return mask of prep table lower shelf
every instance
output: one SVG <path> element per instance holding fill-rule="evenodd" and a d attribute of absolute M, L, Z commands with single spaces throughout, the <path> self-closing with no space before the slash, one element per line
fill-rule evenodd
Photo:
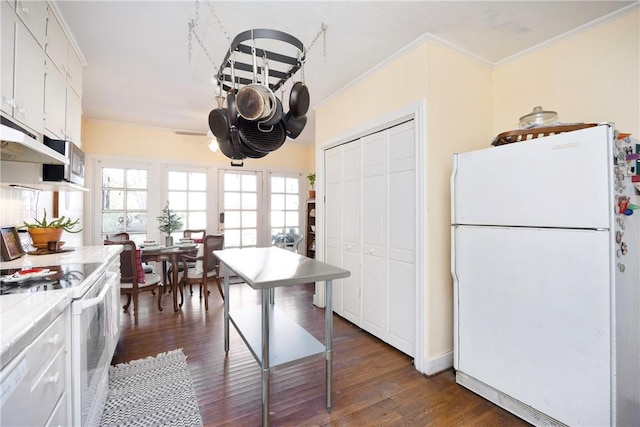
<path fill-rule="evenodd" d="M 281 368 L 324 358 L 326 348 L 324 344 L 319 341 L 294 321 L 285 313 L 274 305 L 270 305 L 269 320 L 271 331 L 269 338 L 269 367 L 272 371 L 276 368 Z M 261 305 L 230 311 L 229 319 L 246 344 L 260 366 L 263 367 L 262 356 Z"/>

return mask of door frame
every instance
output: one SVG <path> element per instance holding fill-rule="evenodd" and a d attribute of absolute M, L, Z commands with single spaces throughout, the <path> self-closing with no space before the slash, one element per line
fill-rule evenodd
<path fill-rule="evenodd" d="M 356 128 L 350 129 L 335 137 L 325 141 L 321 141 L 316 144 L 316 169 L 318 177 L 316 181 L 316 235 L 325 236 L 325 223 L 324 204 L 325 190 L 324 185 L 325 151 L 336 146 L 347 143 L 372 133 L 377 132 L 411 119 L 414 119 L 415 177 L 416 223 L 415 274 L 416 280 L 415 287 L 416 303 L 415 310 L 416 316 L 415 349 L 414 366 L 419 372 L 427 374 L 434 369 L 425 357 L 426 339 L 426 324 L 428 304 L 426 289 L 426 281 L 425 260 L 428 255 L 425 243 L 427 239 L 427 207 L 426 193 L 427 183 L 426 166 L 427 162 L 426 141 L 426 101 L 422 99 L 405 107 L 368 122 Z M 313 303 L 319 307 L 325 307 L 325 297 L 324 287 L 320 282 L 316 282 Z M 316 239 L 316 258 L 322 261 L 326 259 L 324 239 Z"/>

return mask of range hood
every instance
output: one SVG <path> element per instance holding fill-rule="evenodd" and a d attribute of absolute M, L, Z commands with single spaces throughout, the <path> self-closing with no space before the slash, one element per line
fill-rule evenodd
<path fill-rule="evenodd" d="M 41 143 L 24 131 L 8 126 L 4 120 L 0 127 L 0 157 L 2 161 L 25 162 L 42 164 L 46 163 L 51 164 L 68 164 L 69 160 L 59 153 Z"/>

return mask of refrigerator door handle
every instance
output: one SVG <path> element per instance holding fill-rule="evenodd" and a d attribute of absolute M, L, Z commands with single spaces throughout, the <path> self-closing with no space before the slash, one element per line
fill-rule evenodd
<path fill-rule="evenodd" d="M 458 154 L 454 152 L 450 186 L 451 194 L 450 198 L 451 208 L 450 207 L 451 213 L 451 221 L 452 225 L 457 223 L 456 219 L 455 210 L 455 201 L 456 189 L 455 187 L 456 177 L 458 170 Z"/>
<path fill-rule="evenodd" d="M 454 348 L 453 361 L 454 369 L 458 370 L 458 361 L 459 363 L 458 352 L 459 343 L 458 340 L 458 329 L 459 325 L 458 320 L 458 290 L 459 282 L 456 270 L 456 254 L 455 235 L 457 226 L 451 226 L 451 273 L 453 281 L 453 320 Z"/>

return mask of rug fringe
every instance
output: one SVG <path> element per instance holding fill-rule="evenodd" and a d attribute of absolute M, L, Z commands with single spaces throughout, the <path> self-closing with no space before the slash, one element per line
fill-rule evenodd
<path fill-rule="evenodd" d="M 161 358 L 161 357 L 172 356 L 177 353 L 182 353 L 183 348 L 180 348 L 172 350 L 166 352 L 160 353 L 154 356 L 148 356 L 145 358 L 138 359 L 127 362 L 123 362 L 112 366 L 115 367 L 123 367 L 131 365 L 131 366 L 139 364 L 144 363 L 150 360 Z M 184 355 L 185 360 L 188 358 Z"/>

